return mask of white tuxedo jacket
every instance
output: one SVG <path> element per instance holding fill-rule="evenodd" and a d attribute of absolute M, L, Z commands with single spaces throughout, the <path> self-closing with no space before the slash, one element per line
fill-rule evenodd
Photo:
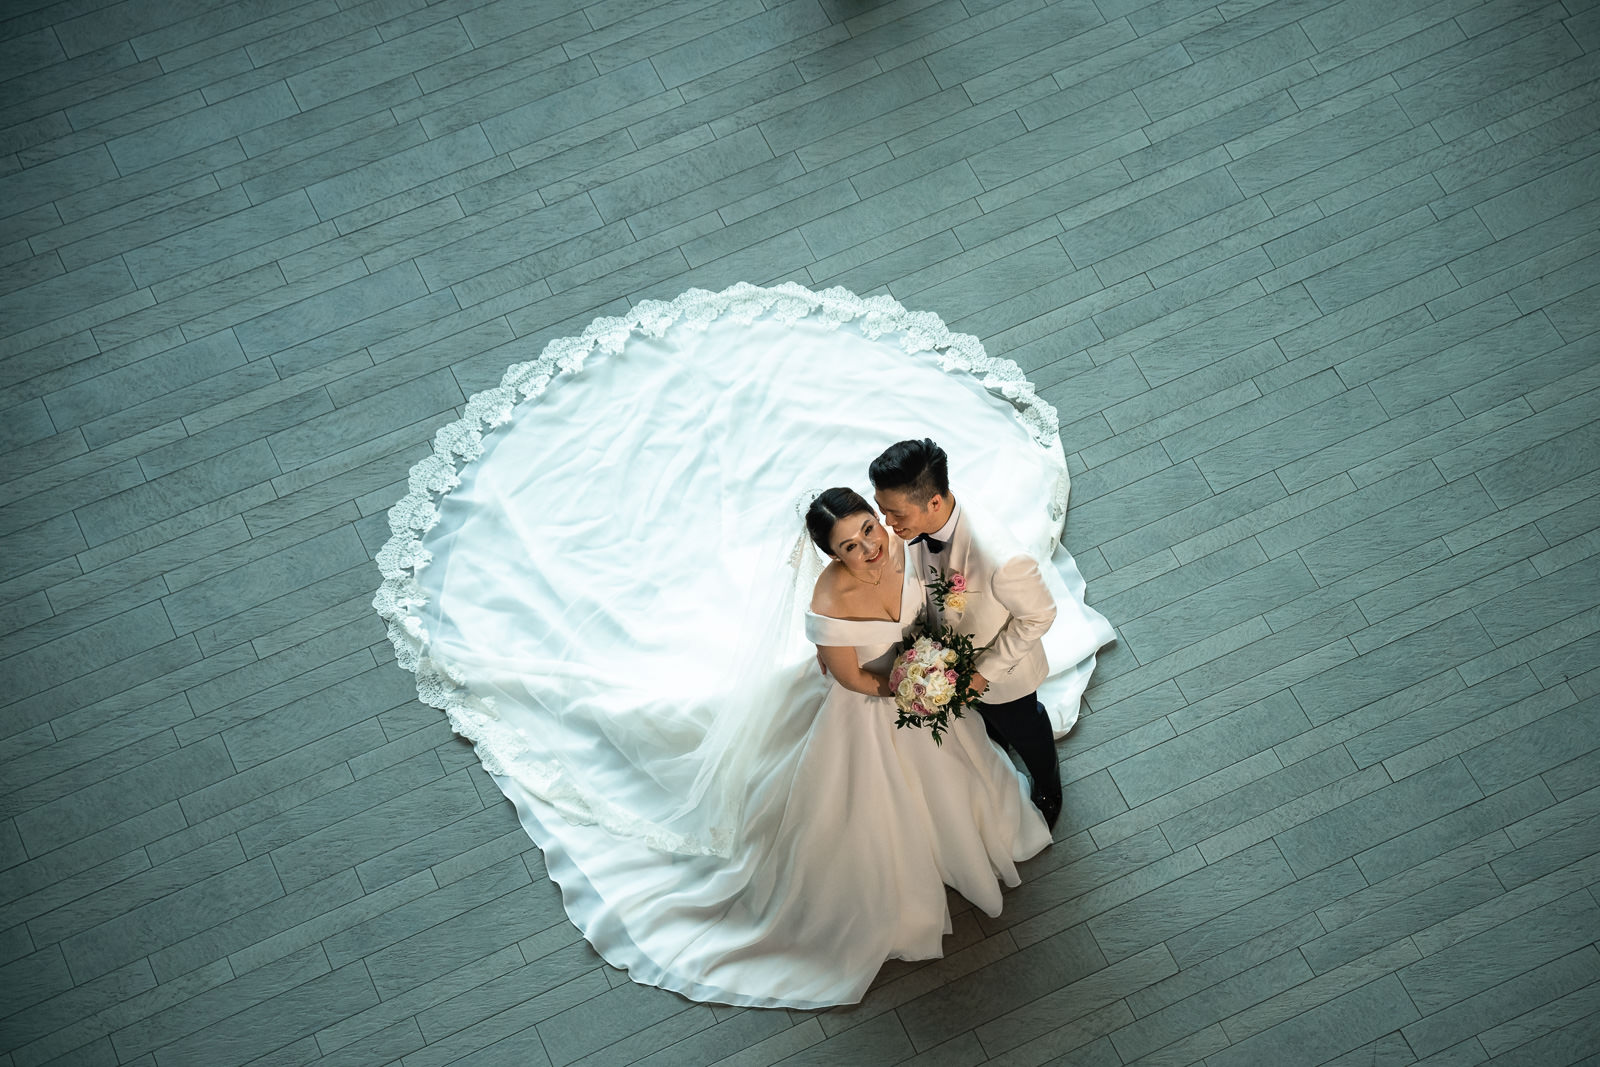
<path fill-rule="evenodd" d="M 972 637 L 976 646 L 991 646 L 977 658 L 977 669 L 990 683 L 982 699 L 989 704 L 1017 699 L 1037 690 L 1050 671 L 1041 639 L 1057 616 L 1056 602 L 1041 575 L 1037 562 L 1005 533 L 979 525 L 959 504 L 954 514 L 955 527 L 946 550 L 935 556 L 924 542 L 911 547 L 912 561 L 925 586 L 938 577 L 929 567 L 942 569 L 946 577 L 960 572 L 967 582 L 965 611 L 939 610 L 929 589 L 926 604 L 927 616 Z"/>

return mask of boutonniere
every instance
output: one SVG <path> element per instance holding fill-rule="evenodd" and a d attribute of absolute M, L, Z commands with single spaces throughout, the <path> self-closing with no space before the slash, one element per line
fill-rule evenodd
<path fill-rule="evenodd" d="M 930 578 L 929 585 L 934 603 L 942 610 L 947 610 L 958 613 L 964 612 L 966 605 L 967 581 L 959 571 L 948 574 L 941 568 L 929 566 Z"/>

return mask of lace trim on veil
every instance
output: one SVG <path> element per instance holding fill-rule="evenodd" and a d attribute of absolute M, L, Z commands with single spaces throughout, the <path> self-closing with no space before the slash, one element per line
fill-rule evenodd
<path fill-rule="evenodd" d="M 726 855 L 732 844 L 732 829 L 714 829 L 707 840 L 693 840 L 658 826 L 579 788 L 554 761 L 541 760 L 522 735 L 501 723 L 492 700 L 473 696 L 460 672 L 429 653 L 429 635 L 415 611 L 427 602 L 415 575 L 432 560 L 421 539 L 441 518 L 436 503 L 459 484 L 458 467 L 483 455 L 485 433 L 510 421 L 516 404 L 544 393 L 561 374 L 577 374 L 591 354 L 616 355 L 634 333 L 660 339 L 675 324 L 703 330 L 722 317 L 748 324 L 765 315 L 788 325 L 809 317 L 836 329 L 852 322 L 871 340 L 898 332 L 904 352 L 932 352 L 943 371 L 968 371 L 990 392 L 1011 402 L 1022 425 L 1043 449 L 1061 450 L 1057 415 L 1012 360 L 987 355 L 979 338 L 949 331 L 937 313 L 908 310 L 890 296 L 861 297 L 839 286 L 816 292 L 792 282 L 766 288 L 742 282 L 719 292 L 691 288 L 669 302 L 642 300 L 625 316 L 595 318 L 580 336 L 551 340 L 538 359 L 509 366 L 499 386 L 472 395 L 461 417 L 436 431 L 431 454 L 410 468 L 407 494 L 387 513 L 392 536 L 375 557 L 384 579 L 371 604 L 383 619 L 399 665 L 415 674 L 418 697 L 445 712 L 454 731 L 472 742 L 485 769 L 496 775 L 512 775 L 574 822 L 595 823 L 612 833 L 644 839 L 650 846 L 680 853 Z M 1050 514 L 1057 530 L 1065 516 L 1068 488 L 1065 466 L 1052 495 Z"/>

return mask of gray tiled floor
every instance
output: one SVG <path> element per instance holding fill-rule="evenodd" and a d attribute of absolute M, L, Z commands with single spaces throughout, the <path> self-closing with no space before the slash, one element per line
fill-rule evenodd
<path fill-rule="evenodd" d="M 82 1065 L 731 1063 L 1276 1065 L 1600 1063 L 1600 9 L 1582 0 L 601 0 L 586 7 L 542 0 L 8 0 L 0 27 L 0 733 L 0 1066 Z M 942 962 L 889 966 L 861 1007 L 815 1014 L 714 1009 L 627 982 L 574 937 L 539 859 L 464 743 L 411 694 L 369 605 L 386 513 L 437 424 L 547 341 L 648 295 L 783 279 L 894 294 L 1020 362 L 1059 408 L 1076 483 L 1067 536 L 1122 639 L 1103 659 L 1081 728 L 1060 748 L 1069 797 L 1057 839 L 994 921 L 962 908 Z"/>

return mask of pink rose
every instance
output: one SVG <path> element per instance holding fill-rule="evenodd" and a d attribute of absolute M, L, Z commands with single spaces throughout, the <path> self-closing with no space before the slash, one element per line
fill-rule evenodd
<path fill-rule="evenodd" d="M 920 701 L 913 704 L 913 709 L 917 714 L 925 716 L 931 714 L 930 710 L 923 704 Z"/>
<path fill-rule="evenodd" d="M 950 591 L 959 593 L 967 590 L 967 585 L 965 577 L 959 573 L 954 573 L 950 579 Z"/>
<path fill-rule="evenodd" d="M 927 690 L 926 685 L 920 682 L 914 684 L 914 692 L 916 696 L 920 697 L 926 694 Z"/>
<path fill-rule="evenodd" d="M 914 649 L 908 649 L 905 653 L 903 658 L 905 662 L 914 662 L 916 658 L 916 653 Z"/>
<path fill-rule="evenodd" d="M 890 681 L 892 686 L 898 687 L 905 677 L 905 669 L 897 665 L 891 674 Z"/>
<path fill-rule="evenodd" d="M 952 669 L 946 669 L 945 674 L 946 680 L 953 685 L 958 682 L 958 675 L 956 671 Z"/>

